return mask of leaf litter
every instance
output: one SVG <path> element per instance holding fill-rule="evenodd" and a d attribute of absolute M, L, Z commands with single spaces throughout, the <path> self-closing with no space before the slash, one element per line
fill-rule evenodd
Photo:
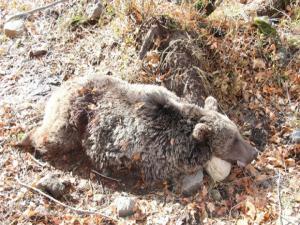
<path fill-rule="evenodd" d="M 285 28 L 281 23 L 275 26 L 278 36 L 264 36 L 255 25 L 238 21 L 233 25 L 226 21 L 206 21 L 189 7 L 162 2 L 147 1 L 143 9 L 138 2 L 134 1 L 129 5 L 121 1 L 105 2 L 105 12 L 98 24 L 72 23 L 84 10 L 87 3 L 71 1 L 44 12 L 32 15 L 26 22 L 27 34 L 17 39 L 9 39 L 1 34 L 0 55 L 0 80 L 1 84 L 0 97 L 0 163 L 1 167 L 0 198 L 0 219 L 7 224 L 171 224 L 177 223 L 182 224 L 202 223 L 209 224 L 274 224 L 280 220 L 285 224 L 298 224 L 300 220 L 299 190 L 300 184 L 299 158 L 300 146 L 290 142 L 289 135 L 295 128 L 299 128 L 300 100 L 299 49 L 290 46 L 280 35 Z M 149 18 L 154 18 L 165 13 L 169 15 L 172 29 L 196 33 L 195 37 L 201 37 L 200 47 L 206 58 L 202 66 L 209 75 L 209 81 L 224 112 L 240 126 L 244 135 L 260 148 L 261 153 L 257 161 L 245 169 L 234 167 L 229 177 L 222 183 L 214 184 L 205 175 L 204 184 L 197 194 L 191 197 L 181 197 L 167 190 L 138 194 L 134 192 L 124 193 L 119 191 L 118 183 L 100 178 L 94 172 L 86 173 L 84 178 L 76 174 L 76 168 L 68 172 L 58 169 L 47 163 L 41 162 L 27 153 L 17 150 L 13 144 L 22 139 L 27 131 L 36 126 L 42 119 L 43 107 L 51 92 L 64 81 L 76 76 L 98 72 L 114 75 L 133 82 L 142 82 L 153 83 L 164 77 L 170 76 L 167 70 L 153 74 L 161 61 L 164 39 L 156 41 L 152 51 L 140 62 L 138 58 L 138 51 L 142 43 L 136 40 L 138 32 L 143 38 L 149 29 L 142 23 Z M 79 214 L 55 203 L 43 196 L 31 191 L 18 183 L 16 177 L 33 188 L 43 176 L 54 173 L 60 174 L 64 179 L 68 179 L 74 188 L 63 200 L 67 205 L 85 210 L 96 210 L 109 216 L 116 217 L 111 204 L 116 197 L 122 195 L 138 197 L 138 204 L 135 214 L 127 218 L 118 218 L 118 222 L 96 215 Z M 41 1 L 18 0 L 1 3 L 1 15 L 7 16 L 13 12 L 32 9 L 36 5 L 42 5 Z M 38 57 L 30 57 L 32 46 L 46 44 L 48 52 Z M 79 187 L 82 180 L 89 183 L 83 192 Z M 289 9 L 285 12 L 292 17 L 296 13 Z M 215 200 L 212 193 L 217 193 L 219 199 Z M 136 186 L 141 189 L 142 181 Z M 145 65 L 150 71 L 145 72 Z"/>

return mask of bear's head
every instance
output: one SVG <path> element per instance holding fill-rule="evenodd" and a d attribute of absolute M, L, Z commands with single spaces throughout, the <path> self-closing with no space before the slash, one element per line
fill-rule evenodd
<path fill-rule="evenodd" d="M 235 123 L 230 120 L 227 116 L 222 114 L 217 111 L 217 102 L 215 98 L 209 96 L 205 101 L 205 105 L 199 123 L 196 124 L 193 131 L 193 137 L 200 141 L 206 141 L 209 145 L 211 149 L 213 155 L 219 158 L 229 162 L 237 162 L 238 165 L 243 166 L 247 165 L 257 157 L 258 150 L 245 141 L 241 135 Z"/>

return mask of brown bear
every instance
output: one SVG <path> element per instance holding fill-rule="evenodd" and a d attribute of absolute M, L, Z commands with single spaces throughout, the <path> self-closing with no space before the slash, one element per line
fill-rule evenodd
<path fill-rule="evenodd" d="M 78 78 L 65 82 L 51 97 L 46 106 L 44 118 L 41 126 L 31 132 L 23 142 L 30 145 L 42 153 L 58 156 L 62 153 L 79 150 L 84 152 L 88 156 L 94 167 L 101 171 L 108 170 L 116 172 L 125 168 L 137 168 L 146 180 L 162 180 L 193 173 L 205 167 L 215 180 L 222 180 L 227 176 L 230 170 L 230 163 L 235 162 L 242 165 L 250 163 L 257 155 L 256 149 L 246 142 L 240 134 L 237 127 L 228 117 L 217 112 L 217 101 L 212 97 L 208 97 L 203 108 L 185 101 L 163 87 L 154 85 L 130 84 L 124 81 L 110 76 L 100 75 L 92 75 Z M 224 162 L 225 175 L 214 175 L 213 171 L 214 165 L 207 162 Z M 222 168 L 217 170 L 222 173 Z"/>

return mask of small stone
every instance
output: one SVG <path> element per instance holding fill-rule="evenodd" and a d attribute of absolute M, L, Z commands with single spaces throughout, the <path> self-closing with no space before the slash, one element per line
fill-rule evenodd
<path fill-rule="evenodd" d="M 190 175 L 184 177 L 182 183 L 182 193 L 185 195 L 190 195 L 192 194 L 199 189 L 202 183 L 203 179 L 203 172 L 201 168 L 196 174 Z"/>
<path fill-rule="evenodd" d="M 22 19 L 18 19 L 16 20 L 12 20 L 5 23 L 3 29 L 6 36 L 10 38 L 14 38 L 22 35 L 25 30 L 25 21 Z"/>
<path fill-rule="evenodd" d="M 80 180 L 80 181 L 77 187 L 80 191 L 85 191 L 89 189 L 90 188 L 89 184 L 87 180 Z"/>
<path fill-rule="evenodd" d="M 87 8 L 86 12 L 89 20 L 91 20 L 95 21 L 99 20 L 103 12 L 103 6 L 101 2 L 96 3 L 98 4 L 89 4 L 87 7 Z"/>
<path fill-rule="evenodd" d="M 212 189 L 210 192 L 212 198 L 216 201 L 221 201 L 222 199 L 222 197 L 220 193 L 217 189 Z"/>
<path fill-rule="evenodd" d="M 300 129 L 299 128 L 295 130 L 294 130 L 291 135 L 291 139 L 293 143 L 299 144 L 300 142 Z"/>
<path fill-rule="evenodd" d="M 40 45 L 36 45 L 32 47 L 29 53 L 29 57 L 32 58 L 36 57 L 40 57 L 44 55 L 48 52 L 48 46 L 46 44 L 42 44 Z"/>
<path fill-rule="evenodd" d="M 40 179 L 36 186 L 37 188 L 50 195 L 57 199 L 58 199 L 62 198 L 65 194 L 69 193 L 69 192 L 71 188 L 71 183 L 68 181 L 60 179 L 57 175 L 53 174 L 49 174 L 44 177 Z"/>
<path fill-rule="evenodd" d="M 134 214 L 136 210 L 136 199 L 131 197 L 126 197 L 120 196 L 122 197 L 117 197 L 114 201 L 113 205 L 114 205 L 117 211 L 118 216 L 122 217 L 126 217 Z"/>

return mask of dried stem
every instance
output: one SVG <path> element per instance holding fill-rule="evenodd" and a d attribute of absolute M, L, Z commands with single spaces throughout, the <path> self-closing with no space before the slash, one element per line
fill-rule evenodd
<path fill-rule="evenodd" d="M 102 217 L 113 221 L 117 221 L 117 219 L 107 216 L 99 212 L 86 210 L 81 209 L 77 208 L 67 205 L 64 203 L 47 194 L 40 190 L 36 188 L 26 184 L 20 181 L 18 177 L 16 177 L 16 180 L 20 185 L 25 187 L 38 193 L 52 201 L 64 207 L 76 212 L 80 214 L 83 214 L 98 215 Z"/>
<path fill-rule="evenodd" d="M 120 182 L 120 180 L 106 176 L 102 174 L 95 170 L 91 170 L 92 172 L 98 175 L 103 178 L 118 182 Z"/>
<path fill-rule="evenodd" d="M 60 0 L 55 2 L 54 2 L 44 6 L 36 8 L 32 10 L 18 14 L 15 15 L 9 18 L 6 22 L 10 21 L 14 19 L 18 19 L 21 18 L 25 19 L 30 15 L 36 12 L 41 11 L 54 6 L 60 3 L 62 3 L 66 1 L 69 1 L 67 0 Z"/>

